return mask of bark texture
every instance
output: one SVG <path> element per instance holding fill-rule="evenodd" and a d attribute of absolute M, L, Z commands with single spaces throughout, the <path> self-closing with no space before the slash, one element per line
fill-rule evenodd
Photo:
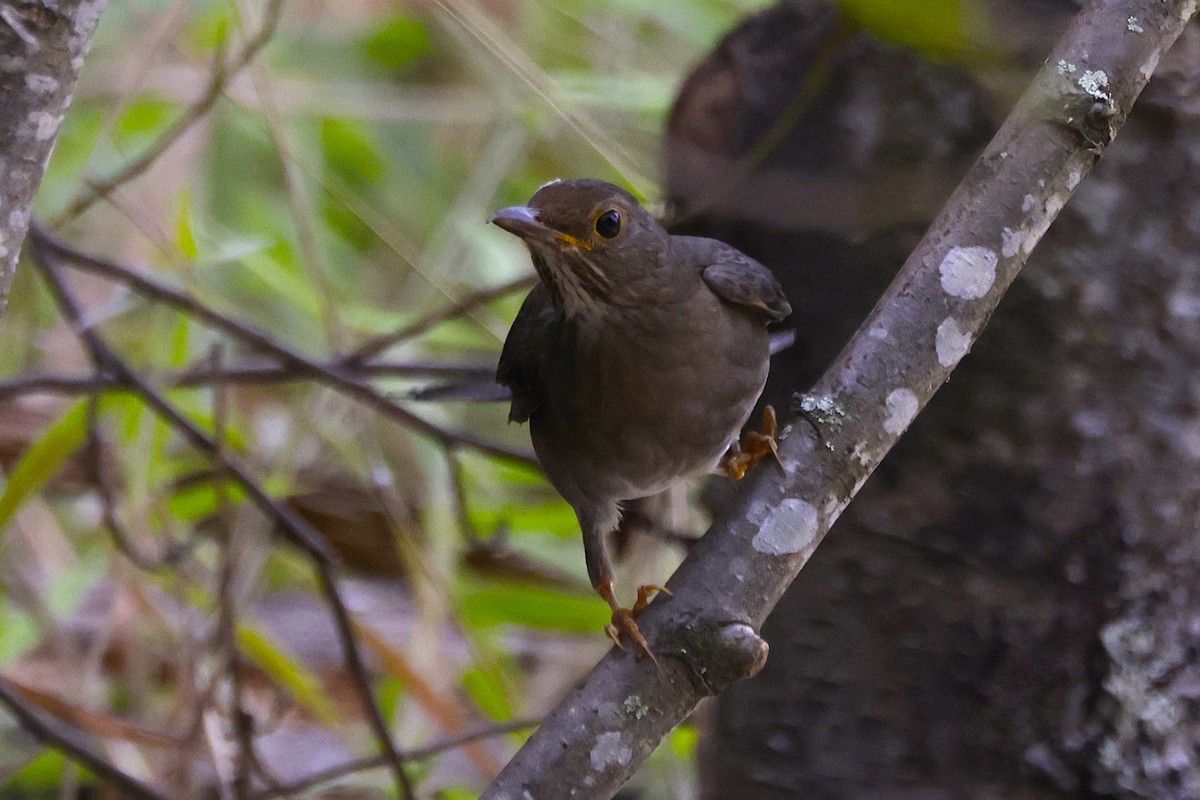
<path fill-rule="evenodd" d="M 866 486 L 763 628 L 772 656 L 759 678 L 733 686 L 720 702 L 702 760 L 705 800 L 793 798 L 1200 798 L 1200 476 L 1200 126 L 1200 30 L 1194 21 L 1162 64 L 1122 133 L 1035 254 L 972 352 Z M 684 228 L 724 238 L 773 267 L 786 283 L 800 330 L 800 346 L 774 365 L 769 397 L 778 407 L 795 381 L 810 382 L 832 361 L 911 246 L 912 231 L 938 207 L 1005 108 L 1003 96 L 984 92 L 965 69 L 881 44 L 817 2 L 794 2 L 768 12 L 732 34 L 693 74 L 681 94 L 668 139 L 669 189 Z M 1024 43 L 1013 58 L 1044 52 L 1077 10 L 1072 3 L 991 1 L 992 21 Z M 735 172 L 732 190 L 715 199 L 712 186 Z M 780 202 L 778 193 L 793 188 L 808 202 Z M 768 154 L 754 154 L 764 137 L 775 138 Z M 1084 65 L 1067 62 L 1062 74 L 1079 76 Z M 1129 18 L 1131 35 L 1145 21 Z"/>
<path fill-rule="evenodd" d="M 610 798 L 668 732 L 707 694 L 720 694 L 735 680 L 757 674 L 767 650 L 755 631 L 868 477 L 971 346 L 1031 252 L 1105 148 L 1161 58 L 1195 11 L 1194 0 L 1099 0 L 1078 14 L 1018 103 L 949 200 L 857 333 L 814 387 L 811 410 L 820 436 L 801 426 L 780 441 L 778 469 L 763 469 L 692 551 L 668 584 L 675 596 L 655 602 L 638 621 L 664 667 L 660 673 L 628 654 L 609 654 L 556 708 L 480 799 Z M 1126 19 L 1145 17 L 1141 34 L 1132 35 Z M 1080 75 L 1055 69 L 1056 62 L 1078 64 Z"/>
<path fill-rule="evenodd" d="M 40 185 L 96 25 L 107 0 L 39 0 L 35 2 L 0 0 L 0 315 L 3 311 L 29 222 L 33 200 Z"/>

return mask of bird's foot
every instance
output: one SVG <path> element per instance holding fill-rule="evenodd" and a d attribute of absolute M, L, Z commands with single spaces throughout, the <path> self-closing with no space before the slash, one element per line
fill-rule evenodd
<path fill-rule="evenodd" d="M 626 650 L 623 639 L 630 641 L 636 649 L 648 656 L 661 672 L 661 666 L 649 646 L 636 621 L 637 617 L 645 610 L 654 594 L 661 592 L 671 597 L 672 593 L 664 587 L 653 585 L 644 585 L 638 588 L 636 601 L 632 608 L 623 608 L 615 599 L 612 582 L 608 581 L 597 588 L 599 594 L 612 608 L 611 622 L 605 626 L 605 632 L 619 649 Z"/>
<path fill-rule="evenodd" d="M 747 472 L 759 463 L 766 456 L 770 455 L 782 466 L 775 437 L 778 432 L 777 418 L 773 406 L 767 405 L 763 411 L 762 432 L 751 431 L 747 433 L 745 445 L 738 443 L 732 452 L 728 454 L 722 464 L 724 471 L 734 481 L 741 480 Z"/>

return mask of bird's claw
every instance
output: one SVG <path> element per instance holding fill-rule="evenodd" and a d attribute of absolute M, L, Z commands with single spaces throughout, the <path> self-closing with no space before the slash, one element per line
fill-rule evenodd
<path fill-rule="evenodd" d="M 626 651 L 623 639 L 627 639 L 639 651 L 649 657 L 657 669 L 661 672 L 662 668 L 635 620 L 648 606 L 652 597 L 659 592 L 672 596 L 671 592 L 664 587 L 653 585 L 644 585 L 638 588 L 636 601 L 632 608 L 625 608 L 615 603 L 610 586 L 608 592 L 600 592 L 613 609 L 611 621 L 605 627 L 605 632 L 619 650 Z"/>
<path fill-rule="evenodd" d="M 778 432 L 777 418 L 773 406 L 767 405 L 763 411 L 762 432 L 751 431 L 746 434 L 746 443 L 735 445 L 736 449 L 727 456 L 722 465 L 727 475 L 734 481 L 740 480 L 767 455 L 771 455 L 778 464 L 783 467 L 775 437 Z"/>

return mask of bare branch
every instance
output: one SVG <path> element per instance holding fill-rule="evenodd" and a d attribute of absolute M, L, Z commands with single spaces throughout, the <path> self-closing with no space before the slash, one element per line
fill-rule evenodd
<path fill-rule="evenodd" d="M 442 323 L 465 315 L 482 305 L 521 290 L 531 288 L 536 281 L 536 276 L 531 275 L 515 279 L 501 285 L 480 290 L 472 293 L 455 302 L 395 331 L 368 340 L 347 357 L 347 364 L 365 361 L 378 355 L 394 345 L 420 335 Z"/>
<path fill-rule="evenodd" d="M 224 451 L 217 440 L 206 433 L 131 368 L 84 319 L 79 305 L 60 273 L 62 254 L 36 236 L 30 239 L 30 252 L 52 292 L 63 316 L 70 324 L 85 346 L 96 369 L 113 375 L 138 395 L 154 413 L 171 425 L 190 444 L 212 459 L 241 487 L 254 505 L 313 560 L 325 598 L 330 605 L 347 669 L 363 703 L 365 713 L 404 797 L 411 800 L 414 796 L 411 784 L 371 690 L 369 677 L 363 664 L 349 613 L 335 581 L 330 546 L 303 517 L 271 496 L 240 462 Z"/>
<path fill-rule="evenodd" d="M 421 761 L 451 750 L 484 740 L 528 729 L 537 725 L 540 719 L 520 719 L 487 726 L 422 747 L 406 751 L 403 755 L 406 761 Z M 385 766 L 380 756 L 375 756 L 341 764 L 316 773 L 301 781 L 287 785 L 282 785 L 256 795 L 256 800 L 295 795 L 308 791 L 322 784 L 365 771 Z"/>
<path fill-rule="evenodd" d="M 148 378 L 158 384 L 170 388 L 210 386 L 222 384 L 269 384 L 311 381 L 311 376 L 273 362 L 235 364 L 216 368 L 206 362 L 181 371 L 159 375 L 149 374 Z M 85 375 L 35 374 L 0 381 L 0 402 L 31 394 L 78 396 L 130 391 L 128 387 L 111 376 L 90 374 Z M 342 371 L 351 378 L 361 381 L 377 377 L 439 377 L 471 382 L 494 378 L 495 366 L 387 362 L 349 365 L 343 358 L 319 362 L 325 369 Z"/>
<path fill-rule="evenodd" d="M 185 292 L 171 288 L 120 264 L 79 251 L 54 236 L 35 221 L 30 225 L 30 239 L 45 253 L 53 253 L 67 265 L 123 283 L 150 299 L 172 306 L 237 339 L 259 351 L 277 358 L 284 367 L 315 380 L 435 440 L 445 447 L 464 446 L 497 457 L 537 467 L 537 462 L 526 453 L 478 437 L 466 431 L 447 430 L 403 408 L 369 384 L 363 382 L 341 367 L 326 365 L 283 344 L 268 333 L 210 307 Z"/>
<path fill-rule="evenodd" d="M 67 0 L 57 3 L 3 3 L 0 7 L 0 315 L 3 311 L 29 221 L 33 199 L 39 187 L 94 30 L 107 0 Z"/>
<path fill-rule="evenodd" d="M 99 419 L 99 395 L 94 394 L 89 397 L 87 408 L 87 435 L 84 446 L 90 482 L 100 499 L 103 525 L 107 528 L 117 549 L 140 569 L 151 572 L 175 565 L 192 550 L 191 543 L 166 542 L 160 552 L 152 554 L 143 553 L 135 542 L 132 534 L 120 519 L 110 466 L 105 463 L 104 455 L 107 451 Z"/>
<path fill-rule="evenodd" d="M 803 404 L 819 420 L 824 443 L 801 425 L 781 443 L 782 470 L 767 467 L 700 541 L 668 584 L 676 596 L 653 604 L 639 622 L 667 670 L 663 674 L 629 654 L 611 652 L 559 706 L 482 796 L 481 800 L 563 797 L 588 800 L 611 797 L 663 738 L 702 698 L 756 672 L 765 660 L 766 646 L 755 631 L 861 486 L 972 345 L 1027 258 L 1122 123 L 1162 55 L 1196 11 L 1196 0 L 1094 0 L 1075 20 L 1035 80 L 900 271 L 892 286 Z"/>
<path fill-rule="evenodd" d="M 0 679 L 0 702 L 8 708 L 24 729 L 44 744 L 61 752 L 74 761 L 84 766 L 102 780 L 119 789 L 124 796 L 138 800 L 167 800 L 166 796 L 124 772 L 93 751 L 89 745 L 82 741 L 78 731 L 42 714 L 32 706 L 6 681 Z"/>

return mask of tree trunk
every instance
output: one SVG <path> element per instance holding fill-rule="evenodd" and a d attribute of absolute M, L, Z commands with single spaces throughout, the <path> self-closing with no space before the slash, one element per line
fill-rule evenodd
<path fill-rule="evenodd" d="M 37 2 L 0 2 L 0 316 L 4 310 L 22 245 L 30 221 L 33 198 L 37 193 L 97 22 L 108 0 L 41 0 Z"/>
<path fill-rule="evenodd" d="M 1200 380 L 1200 76 L 1200 26 L 1193 22 L 1164 61 L 1128 124 L 1018 279 L 981 340 L 848 510 L 764 627 L 772 654 L 762 675 L 734 686 L 720 699 L 701 759 L 705 800 L 793 798 L 1200 798 Z M 1022 70 L 1040 61 L 1077 6 L 1049 0 L 990 0 L 992 49 L 964 50 L 974 70 L 882 43 L 815 0 L 795 0 L 746 22 L 697 67 L 680 94 L 667 142 L 668 189 L 681 229 L 720 237 L 769 264 L 787 285 L 799 345 L 776 362 L 766 398 L 780 408 L 790 400 L 776 389 L 816 379 L 857 326 L 1006 110 L 1007 87 L 1024 85 Z"/>

